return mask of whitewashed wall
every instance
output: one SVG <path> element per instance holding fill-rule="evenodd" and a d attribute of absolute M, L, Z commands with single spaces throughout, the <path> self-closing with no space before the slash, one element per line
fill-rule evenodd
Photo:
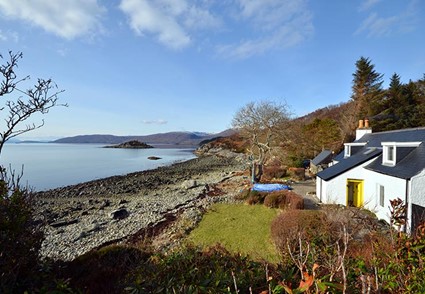
<path fill-rule="evenodd" d="M 406 186 L 406 180 L 401 179 L 378 173 L 363 168 L 375 159 L 369 161 L 334 178 L 329 181 L 325 181 L 318 178 L 316 182 L 316 193 L 323 203 L 334 204 L 339 204 L 346 205 L 346 191 L 347 179 L 352 179 L 363 180 L 364 186 L 364 206 L 376 214 L 379 219 L 383 219 L 389 222 L 390 212 L 389 208 L 390 204 L 389 199 L 401 198 L 405 202 Z M 384 206 L 380 206 L 378 185 L 384 186 L 384 196 L 385 194 Z M 423 188 L 425 193 L 425 182 Z M 425 202 L 425 196 L 422 200 Z"/>
<path fill-rule="evenodd" d="M 321 195 L 317 194 L 319 198 L 325 203 L 334 204 L 339 204 L 346 205 L 346 191 L 347 179 L 353 179 L 364 180 L 364 169 L 363 167 L 373 161 L 373 159 L 342 174 L 328 181 L 322 181 L 321 186 Z M 316 189 L 318 188 L 318 184 L 319 180 L 317 180 L 316 185 Z"/>
<path fill-rule="evenodd" d="M 412 203 L 420 206 L 425 207 L 425 170 L 422 170 L 422 171 L 411 179 L 410 195 L 408 211 L 408 224 L 412 224 L 412 207 L 411 205 Z"/>
<path fill-rule="evenodd" d="M 415 176 L 411 179 L 412 184 L 411 185 L 411 202 L 418 205 L 425 207 L 425 170 L 422 171 L 422 172 Z"/>
<path fill-rule="evenodd" d="M 372 211 L 376 214 L 379 219 L 383 219 L 389 222 L 390 220 L 390 200 L 400 198 L 404 201 L 406 200 L 406 180 L 382 174 L 378 173 L 365 169 L 364 170 L 364 204 L 366 208 Z M 384 206 L 380 206 L 379 191 L 379 185 L 384 186 Z"/>

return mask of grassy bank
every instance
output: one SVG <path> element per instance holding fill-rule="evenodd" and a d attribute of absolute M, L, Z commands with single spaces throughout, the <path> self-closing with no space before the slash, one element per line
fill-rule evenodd
<path fill-rule="evenodd" d="M 271 209 L 261 205 L 257 205 L 235 204 L 231 205 L 227 204 L 216 204 L 209 212 L 205 214 L 199 225 L 189 236 L 188 241 L 198 246 L 206 247 L 214 245 L 218 243 L 222 245 L 232 252 L 248 255 L 254 259 L 261 259 L 275 263 L 279 261 L 279 255 L 271 240 L 270 231 L 271 223 L 279 211 L 275 209 Z"/>

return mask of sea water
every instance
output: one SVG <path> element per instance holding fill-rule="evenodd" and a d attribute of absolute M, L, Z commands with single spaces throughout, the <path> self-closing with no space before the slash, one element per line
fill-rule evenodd
<path fill-rule="evenodd" d="M 162 148 L 136 149 L 104 148 L 105 144 L 67 144 L 45 143 L 11 143 L 5 145 L 0 156 L 0 164 L 8 169 L 15 170 L 16 175 L 23 171 L 21 184 L 31 186 L 35 191 L 40 191 L 84 182 L 116 175 L 122 175 L 133 172 L 154 169 L 160 166 L 164 166 L 194 158 L 193 149 Z M 148 160 L 150 156 L 160 157 L 160 160 Z"/>

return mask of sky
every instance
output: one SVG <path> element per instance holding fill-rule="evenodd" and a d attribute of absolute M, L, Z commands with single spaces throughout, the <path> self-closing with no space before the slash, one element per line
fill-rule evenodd
<path fill-rule="evenodd" d="M 28 88 L 40 78 L 53 79 L 61 91 L 59 101 L 69 106 L 53 108 L 46 116 L 34 116 L 35 123 L 44 118 L 45 124 L 42 128 L 23 135 L 23 139 L 49 139 L 86 134 L 140 135 L 177 131 L 217 133 L 231 127 L 232 118 L 240 108 L 251 102 L 264 101 L 287 104 L 295 118 L 321 108 L 350 100 L 355 62 L 362 56 L 370 59 L 377 72 L 384 74 L 384 88 L 393 73 L 400 74 L 402 82 L 421 79 L 425 72 L 425 0 L 322 0 L 103 0 L 0 0 L 0 53 L 6 58 L 9 51 L 24 53 L 16 73 L 22 77 L 30 75 L 31 80 L 21 84 L 22 88 Z"/>

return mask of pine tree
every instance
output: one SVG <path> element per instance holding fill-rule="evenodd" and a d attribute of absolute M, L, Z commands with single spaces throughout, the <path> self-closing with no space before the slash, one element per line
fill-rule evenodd
<path fill-rule="evenodd" d="M 382 89 L 383 75 L 375 71 L 375 65 L 372 64 L 369 58 L 361 57 L 356 63 L 356 71 L 353 75 L 352 95 L 351 98 L 355 104 L 355 112 L 354 114 L 357 119 L 363 119 L 374 115 L 383 110 L 383 106 L 384 98 Z"/>
<path fill-rule="evenodd" d="M 385 92 L 384 106 L 385 110 L 379 115 L 375 115 L 374 120 L 373 126 L 375 131 L 384 131 L 398 129 L 400 128 L 399 122 L 400 106 L 403 100 L 403 92 L 404 86 L 401 82 L 400 76 L 396 73 L 394 73 L 390 80 L 389 88 Z"/>

